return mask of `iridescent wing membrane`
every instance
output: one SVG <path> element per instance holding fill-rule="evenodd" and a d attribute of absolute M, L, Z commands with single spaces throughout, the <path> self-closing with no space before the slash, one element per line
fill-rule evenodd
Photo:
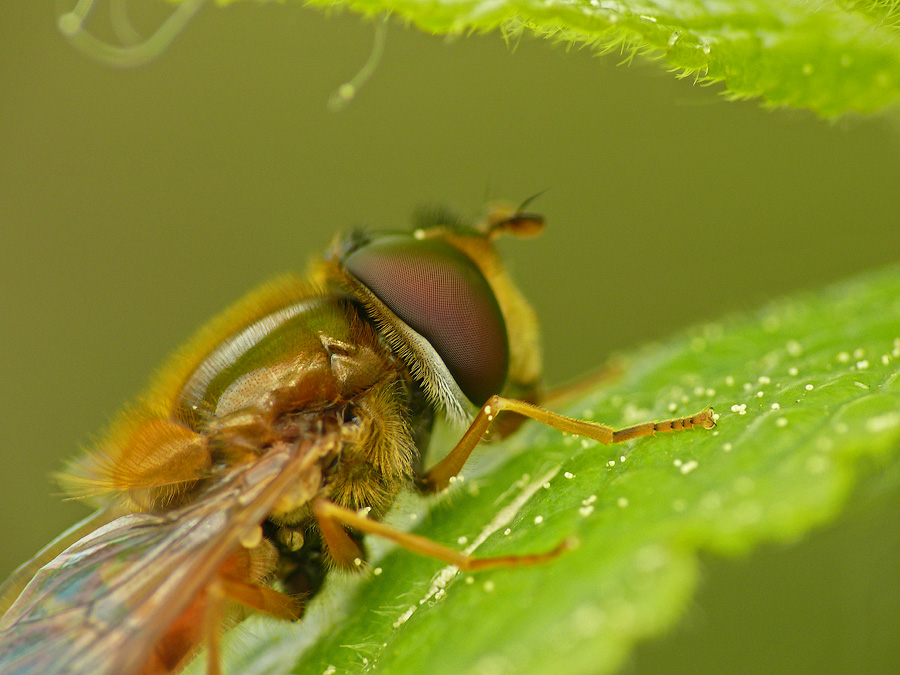
<path fill-rule="evenodd" d="M 319 459 L 336 445 L 335 435 L 323 435 L 294 444 L 278 444 L 256 461 L 231 469 L 188 506 L 163 514 L 132 514 L 120 517 L 78 541 L 38 571 L 22 593 L 0 619 L 0 675 L 40 673 L 44 675 L 118 675 L 140 672 L 163 633 L 184 613 L 198 593 L 208 585 L 226 560 L 267 516 L 287 493 L 295 503 L 311 500 L 321 483 Z"/>

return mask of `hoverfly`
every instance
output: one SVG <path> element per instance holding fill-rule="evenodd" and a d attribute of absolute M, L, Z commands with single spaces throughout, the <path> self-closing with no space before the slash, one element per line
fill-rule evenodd
<path fill-rule="evenodd" d="M 536 316 L 504 271 L 492 242 L 498 235 L 534 236 L 544 228 L 543 218 L 517 210 L 495 209 L 481 223 L 470 227 L 449 218 L 408 232 L 358 232 L 338 238 L 327 256 L 313 265 L 307 281 L 290 275 L 260 288 L 208 325 L 170 361 L 138 404 L 124 412 L 93 451 L 71 463 L 61 480 L 71 495 L 99 502 L 102 509 L 49 546 L 4 585 L 0 622 L 0 674 L 18 673 L 116 675 L 177 673 L 200 647 L 208 647 L 209 673 L 218 673 L 220 629 L 254 611 L 285 619 L 299 619 L 304 599 L 316 593 L 330 567 L 355 569 L 362 556 L 362 535 L 377 534 L 410 549 L 468 570 L 546 562 L 568 546 L 542 553 L 476 559 L 413 534 L 394 530 L 379 522 L 402 488 L 440 491 L 457 475 L 490 426 L 497 435 L 509 434 L 526 418 L 606 443 L 715 424 L 711 408 L 692 416 L 616 430 L 601 424 L 564 417 L 538 407 L 541 370 Z M 449 455 L 425 472 L 422 459 L 437 417 L 469 425 Z"/>

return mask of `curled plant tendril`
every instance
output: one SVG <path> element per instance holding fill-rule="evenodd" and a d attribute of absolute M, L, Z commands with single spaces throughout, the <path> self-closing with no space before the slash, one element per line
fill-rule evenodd
<path fill-rule="evenodd" d="M 375 31 L 372 49 L 366 61 L 357 73 L 349 80 L 336 89 L 329 98 L 328 109 L 334 113 L 344 109 L 355 97 L 358 92 L 362 87 L 372 76 L 380 62 L 383 55 L 386 40 L 388 15 L 384 15 L 381 21 L 375 22 Z"/>
<path fill-rule="evenodd" d="M 121 45 L 108 44 L 86 31 L 85 24 L 95 4 L 95 0 L 79 0 L 71 11 L 61 15 L 58 20 L 58 27 L 71 44 L 90 57 L 102 63 L 123 68 L 142 66 L 157 58 L 167 48 L 204 4 L 207 0 L 184 0 L 149 38 L 143 40 L 130 21 L 125 0 L 110 0 L 110 17 L 112 28 Z"/>

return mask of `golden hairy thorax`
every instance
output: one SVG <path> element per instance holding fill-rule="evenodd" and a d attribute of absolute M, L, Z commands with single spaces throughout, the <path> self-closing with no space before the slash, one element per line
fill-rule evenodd
<path fill-rule="evenodd" d="M 299 419 L 331 414 L 340 419 L 344 446 L 339 453 L 342 470 L 327 491 L 337 502 L 356 509 L 367 505 L 383 513 L 411 472 L 413 448 L 408 422 L 411 383 L 398 362 L 348 300 L 315 292 L 293 278 L 285 278 L 251 295 L 208 328 L 175 357 L 139 405 L 122 416 L 94 451 L 76 462 L 63 480 L 73 493 L 80 496 L 123 495 L 128 509 L 155 512 L 182 504 L 216 464 L 236 464 L 250 460 L 273 443 L 296 436 Z"/>

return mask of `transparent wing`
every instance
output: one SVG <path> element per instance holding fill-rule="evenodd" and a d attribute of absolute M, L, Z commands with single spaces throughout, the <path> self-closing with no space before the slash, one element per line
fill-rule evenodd
<path fill-rule="evenodd" d="M 135 514 L 120 517 L 79 540 L 38 571 L 0 620 L 0 675 L 40 674 L 45 675 L 123 675 L 140 672 L 163 633 L 185 610 L 252 530 L 268 516 L 279 499 L 289 493 L 293 502 L 312 498 L 321 484 L 320 459 L 336 447 L 336 436 L 323 435 L 291 445 L 278 445 L 254 463 L 233 468 L 190 505 L 163 515 Z"/>
<path fill-rule="evenodd" d="M 31 559 L 14 570 L 8 579 L 0 585 L 0 618 L 10 606 L 19 596 L 28 583 L 40 569 L 74 543 L 100 527 L 123 515 L 116 507 L 110 506 L 96 511 L 64 532 L 46 546 Z"/>

